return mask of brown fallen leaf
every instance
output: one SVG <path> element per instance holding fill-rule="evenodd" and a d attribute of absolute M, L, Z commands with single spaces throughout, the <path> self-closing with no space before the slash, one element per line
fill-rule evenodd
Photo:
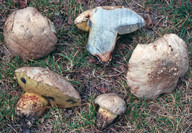
<path fill-rule="evenodd" d="M 148 20 L 146 25 L 150 30 L 153 26 L 152 19 L 151 20 L 150 12 L 150 8 L 148 6 L 147 11 L 148 15 L 147 13 Z"/>

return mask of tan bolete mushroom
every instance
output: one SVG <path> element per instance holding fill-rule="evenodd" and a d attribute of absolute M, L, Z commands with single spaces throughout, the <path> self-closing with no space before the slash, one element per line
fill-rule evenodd
<path fill-rule="evenodd" d="M 187 71 L 189 66 L 189 63 L 187 47 L 184 41 L 176 35 L 174 34 L 167 34 L 152 43 L 146 44 L 138 44 L 136 48 L 134 50 L 129 61 L 127 76 L 127 80 L 128 86 L 129 86 L 132 93 L 136 96 L 141 98 L 144 97 L 147 99 L 152 99 L 158 97 L 160 94 L 172 92 L 175 88 L 177 84 L 179 77 L 183 76 Z"/>
<path fill-rule="evenodd" d="M 140 28 L 145 25 L 145 23 L 142 17 L 132 10 L 128 8 L 113 6 L 104 6 L 100 7 L 97 7 L 93 9 L 88 10 L 80 14 L 74 21 L 77 27 L 82 30 L 90 32 L 88 40 L 87 49 L 92 55 L 96 56 L 103 62 L 109 62 L 111 58 L 111 53 L 114 49 L 117 38 L 117 35 L 120 34 L 120 35 L 132 32 Z"/>
<path fill-rule="evenodd" d="M 126 109 L 126 105 L 125 101 L 116 94 L 114 93 L 109 93 L 107 94 L 103 94 L 99 96 L 95 99 L 95 103 L 99 105 L 99 107 L 96 120 L 96 124 L 99 129 L 102 130 L 104 129 L 112 123 L 118 115 L 120 115 L 124 113 Z"/>
<path fill-rule="evenodd" d="M 79 94 L 75 89 L 70 82 L 66 81 L 62 76 L 48 69 L 39 67 L 21 67 L 23 68 L 18 68 L 15 72 L 19 84 L 24 90 L 24 91 L 37 94 L 44 97 L 48 99 L 56 104 L 61 107 L 68 108 L 76 106 L 79 106 L 81 103 L 80 95 Z"/>
<path fill-rule="evenodd" d="M 79 94 L 72 85 L 72 84 L 65 80 L 63 77 L 56 73 L 48 69 L 39 67 L 21 67 L 23 68 L 19 68 L 15 71 L 16 77 L 17 79 L 19 84 L 26 92 L 21 98 L 18 102 L 16 106 L 16 114 L 21 117 L 25 117 L 24 122 L 27 122 L 27 124 L 24 124 L 24 130 L 29 130 L 35 120 L 40 117 L 45 110 L 46 110 L 48 103 L 49 102 L 53 103 L 59 106 L 59 107 L 68 108 L 76 106 L 80 106 L 81 102 L 80 96 Z"/>
<path fill-rule="evenodd" d="M 7 47 L 12 54 L 21 56 L 22 58 L 26 60 L 31 59 L 37 59 L 43 57 L 48 54 L 54 50 L 57 42 L 57 37 L 56 32 L 54 26 L 49 19 L 41 15 L 41 14 L 36 8 L 30 7 L 14 11 L 7 19 L 4 26 L 4 37 L 6 44 Z"/>

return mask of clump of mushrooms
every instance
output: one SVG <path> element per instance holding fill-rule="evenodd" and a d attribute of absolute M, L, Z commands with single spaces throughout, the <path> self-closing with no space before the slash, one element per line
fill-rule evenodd
<path fill-rule="evenodd" d="M 144 19 L 131 9 L 122 7 L 112 6 L 103 6 L 101 7 L 96 7 L 96 8 L 85 11 L 78 16 L 74 21 L 77 27 L 82 30 L 91 32 L 89 34 L 89 36 L 87 46 L 87 50 L 93 55 L 98 57 L 101 62 L 109 62 L 111 59 L 111 53 L 114 49 L 117 38 L 117 35 L 120 34 L 120 35 L 133 32 L 145 25 Z"/>
<path fill-rule="evenodd" d="M 99 106 L 99 107 L 96 120 L 96 124 L 98 128 L 98 129 L 102 130 L 106 128 L 116 119 L 118 115 L 120 115 L 124 113 L 126 109 L 126 104 L 124 100 L 116 94 L 114 93 L 109 93 L 107 94 L 103 94 L 99 96 L 95 99 L 95 104 L 98 104 Z"/>
<path fill-rule="evenodd" d="M 127 80 L 128 86 L 129 86 L 132 93 L 136 96 L 141 98 L 145 97 L 147 99 L 152 99 L 158 97 L 160 94 L 172 92 L 175 88 L 177 84 L 179 77 L 183 76 L 187 71 L 189 66 L 189 63 L 187 47 L 184 41 L 176 35 L 174 34 L 166 34 L 161 38 L 149 44 L 138 44 L 136 48 L 135 48 L 129 61 L 127 76 Z"/>
<path fill-rule="evenodd" d="M 6 44 L 7 47 L 12 54 L 16 56 L 16 55 L 20 56 L 24 59 L 26 60 L 31 59 L 36 59 L 41 58 L 48 54 L 54 50 L 57 42 L 57 37 L 56 32 L 54 26 L 49 19 L 41 15 L 41 14 L 36 8 L 30 7 L 14 11 L 8 18 L 5 23 L 4 28 L 4 37 Z"/>
<path fill-rule="evenodd" d="M 60 107 L 67 108 L 68 108 L 81 105 L 81 99 L 79 94 L 72 85 L 61 76 L 54 72 L 48 69 L 39 67 L 21 67 L 23 68 L 18 68 L 15 72 L 17 80 L 19 84 L 26 92 L 21 98 L 18 102 L 16 106 L 16 114 L 20 117 L 25 119 L 26 124 L 24 123 L 25 127 L 26 127 L 30 128 L 35 120 L 38 119 L 47 108 L 48 107 L 48 103 L 54 103 Z"/>

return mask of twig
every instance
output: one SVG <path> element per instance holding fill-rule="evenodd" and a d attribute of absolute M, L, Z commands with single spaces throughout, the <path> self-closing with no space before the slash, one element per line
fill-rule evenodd
<path fill-rule="evenodd" d="M 15 133 L 19 133 L 9 124 L 8 125 Z"/>
<path fill-rule="evenodd" d="M 148 19 L 148 21 L 146 25 L 147 25 L 147 27 L 151 29 L 153 27 L 152 20 L 150 14 L 150 8 L 148 6 L 147 11 L 148 15 L 147 13 Z"/>

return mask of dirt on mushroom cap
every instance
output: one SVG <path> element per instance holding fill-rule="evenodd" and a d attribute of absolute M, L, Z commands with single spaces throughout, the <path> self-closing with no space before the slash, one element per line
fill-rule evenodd
<path fill-rule="evenodd" d="M 61 76 L 48 69 L 37 67 L 24 67 L 20 68 L 15 71 L 17 79 L 19 84 L 25 91 L 34 93 L 42 96 L 50 100 L 55 102 L 57 105 L 65 108 L 69 108 L 75 106 L 80 106 L 81 102 L 81 100 L 79 94 L 72 85 Z"/>

